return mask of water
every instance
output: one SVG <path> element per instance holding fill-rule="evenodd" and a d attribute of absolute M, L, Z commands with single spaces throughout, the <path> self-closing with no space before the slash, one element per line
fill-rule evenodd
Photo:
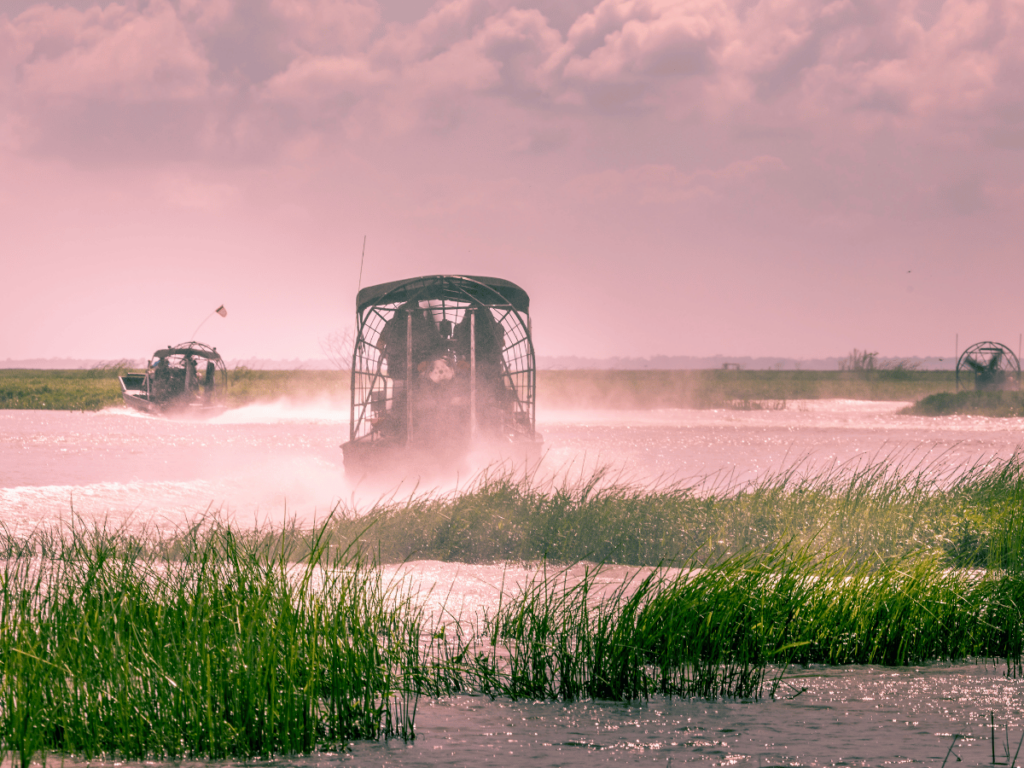
<path fill-rule="evenodd" d="M 346 754 L 276 759 L 275 764 L 303 766 L 341 763 L 396 766 L 535 765 L 541 766 L 644 765 L 821 766 L 940 765 L 957 738 L 946 765 L 988 765 L 991 760 L 990 715 L 996 724 L 997 760 L 1008 763 L 1024 733 L 1024 691 L 1020 682 L 1005 678 L 1002 664 L 897 669 L 865 667 L 791 670 L 777 701 L 737 702 L 653 699 L 644 704 L 514 702 L 467 697 L 420 703 L 415 742 L 358 743 Z M 0 410 L 0 519 L 9 529 L 25 530 L 77 517 L 131 527 L 167 530 L 214 510 L 240 524 L 322 519 L 337 502 L 364 507 L 389 490 L 345 479 L 339 446 L 347 434 L 347 412 L 325 404 L 277 404 L 236 409 L 208 422 L 178 422 L 115 408 L 97 413 Z M 905 463 L 940 471 L 1013 454 L 1024 440 L 1024 420 L 957 417 L 930 419 L 898 415 L 903 404 L 808 400 L 774 411 L 541 412 L 539 420 L 547 451 L 543 466 L 553 472 L 586 474 L 594 466 L 610 466 L 620 477 L 644 484 L 689 482 L 708 476 L 712 484 L 748 482 L 791 466 L 808 473 L 838 464 L 894 457 Z M 526 575 L 515 567 L 418 562 L 400 572 L 415 584 L 429 605 L 443 594 L 450 610 L 493 605 L 502 581 Z M 458 477 L 439 488 L 446 491 L 467 479 Z M 412 493 L 417 486 L 407 482 L 397 493 Z"/>

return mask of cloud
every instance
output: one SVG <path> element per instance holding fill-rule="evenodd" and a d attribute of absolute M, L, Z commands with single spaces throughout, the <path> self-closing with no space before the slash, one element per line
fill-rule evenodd
<path fill-rule="evenodd" d="M 239 190 L 233 185 L 222 182 L 204 180 L 191 173 L 177 171 L 164 173 L 157 181 L 156 186 L 166 201 L 176 207 L 217 212 L 226 209 L 239 199 Z"/>
<path fill-rule="evenodd" d="M 568 79 L 595 82 L 640 82 L 646 79 L 684 77 L 707 74 L 714 69 L 714 51 L 722 45 L 722 35 L 732 15 L 724 3 L 717 0 L 698 0 L 681 4 L 672 0 L 603 0 L 594 11 L 581 17 L 572 27 L 561 55 L 564 60 L 563 72 Z"/>
<path fill-rule="evenodd" d="M 626 202 L 643 205 L 677 203 L 701 199 L 715 199 L 755 187 L 760 187 L 769 176 L 787 170 L 785 164 L 777 158 L 766 155 L 735 162 L 719 169 L 705 169 L 690 173 L 683 172 L 673 166 L 649 164 L 621 170 L 607 170 L 578 177 L 567 185 L 568 193 L 581 200 L 592 202 Z"/>
<path fill-rule="evenodd" d="M 342 3 L 335 0 L 270 0 L 270 9 L 279 21 L 278 34 L 298 51 L 306 53 L 328 53 L 349 52 L 365 49 L 380 21 L 379 11 L 375 3 L 361 0 L 348 0 Z"/>
<path fill-rule="evenodd" d="M 391 76 L 385 71 L 374 71 L 366 58 L 342 56 L 304 56 L 293 60 L 285 72 L 275 76 L 266 84 L 263 94 L 267 99 L 311 103 L 345 94 L 365 94 L 369 88 L 383 86 Z"/>
<path fill-rule="evenodd" d="M 98 101 L 132 103 L 192 99 L 205 94 L 208 82 L 208 63 L 202 54 L 195 48 L 173 6 L 165 0 L 153 0 L 140 9 L 116 4 L 81 11 L 38 6 L 26 11 L 14 21 L 15 44 L 21 55 L 16 65 L 18 89 L 24 97 L 65 101 Z"/>
<path fill-rule="evenodd" d="M 80 10 L 39 3 L 13 18 L 0 15 L 0 97 L 6 113 L 0 141 L 40 152 L 87 155 L 97 150 L 92 133 L 113 136 L 112 143 L 138 155 L 217 156 L 267 160 L 316 134 L 321 147 L 360 136 L 452 132 L 470 116 L 487 114 L 495 100 L 530 117 L 526 135 L 550 136 L 567 112 L 598 124 L 609 115 L 704 125 L 706 129 L 814 133 L 825 143 L 856 141 L 877 131 L 893 129 L 932 135 L 984 130 L 993 144 L 1015 147 L 1024 110 L 1024 6 L 1018 0 L 687 0 L 600 0 L 560 33 L 539 6 L 502 0 L 441 0 L 412 24 L 387 23 L 372 0 L 123 0 Z M 153 136 L 166 131 L 162 151 Z"/>

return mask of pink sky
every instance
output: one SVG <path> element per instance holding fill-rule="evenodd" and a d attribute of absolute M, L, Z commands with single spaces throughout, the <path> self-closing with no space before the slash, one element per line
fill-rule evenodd
<path fill-rule="evenodd" d="M 0 358 L 143 358 L 159 346 L 181 341 L 222 302 L 230 316 L 210 319 L 198 336 L 231 357 L 309 358 L 322 356 L 319 339 L 352 323 L 362 241 L 367 238 L 363 285 L 434 272 L 484 274 L 512 279 L 531 293 L 538 354 L 590 356 L 709 355 L 843 356 L 854 346 L 890 356 L 952 355 L 953 345 L 993 338 L 1015 348 L 1024 324 L 1024 0 L 475 0 L 330 2 L 326 0 L 165 0 L 110 2 L 4 0 L 0 7 Z"/>

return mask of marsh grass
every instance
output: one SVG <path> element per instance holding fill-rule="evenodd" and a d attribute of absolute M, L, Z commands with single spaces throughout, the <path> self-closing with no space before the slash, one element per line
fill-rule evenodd
<path fill-rule="evenodd" d="M 554 479 L 507 467 L 492 467 L 458 492 L 413 494 L 406 498 L 386 497 L 366 508 L 338 507 L 329 532 L 334 546 L 353 546 L 393 563 L 418 558 L 467 562 L 538 561 L 568 563 L 585 561 L 644 566 L 768 550 L 783 540 L 827 542 L 855 559 L 934 552 L 948 567 L 983 567 L 1019 571 L 1024 563 L 1024 466 L 1019 455 L 961 469 L 944 465 L 941 459 L 908 465 L 897 456 L 804 472 L 798 465 L 748 484 L 732 487 L 724 477 L 651 487 L 635 483 L 607 469 Z"/>
<path fill-rule="evenodd" d="M 834 554 L 813 553 L 794 542 L 784 542 L 767 552 L 729 557 L 709 567 L 654 571 L 594 602 L 591 598 L 600 568 L 571 585 L 562 574 L 543 573 L 514 598 L 502 604 L 488 622 L 495 662 L 507 658 L 507 676 L 500 679 L 500 693 L 516 698 L 636 700 L 651 695 L 758 698 L 766 694 L 775 697 L 786 670 L 796 663 L 901 665 L 1003 658 L 1011 675 L 1021 674 L 1024 581 L 1015 576 L 948 570 L 932 557 L 911 557 L 856 564 Z"/>
<path fill-rule="evenodd" d="M 116 364 L 84 370 L 36 370 L 6 369 L 0 370 L 0 409 L 75 410 L 97 410 L 122 403 L 122 396 L 118 376 L 127 370 Z"/>
<path fill-rule="evenodd" d="M 24 766 L 47 753 L 121 759 L 245 758 L 340 749 L 353 740 L 413 736 L 418 698 L 463 693 L 526 699 L 634 701 L 652 695 L 754 698 L 776 694 L 789 668 L 805 664 L 919 665 L 933 661 L 1004 660 L 1009 674 L 1021 675 L 1024 601 L 1024 467 L 1017 456 L 949 473 L 938 463 L 904 470 L 897 462 L 851 465 L 807 476 L 794 470 L 739 488 L 710 484 L 645 490 L 606 473 L 555 482 L 497 467 L 459 494 L 383 500 L 364 515 L 342 512 L 315 529 L 236 531 L 212 519 L 159 539 L 78 524 L 0 539 L 0 749 Z M 405 581 L 385 579 L 381 561 L 396 557 L 467 561 L 536 561 L 501 589 L 497 601 L 477 616 L 428 615 Z M 627 578 L 610 563 L 632 563 Z"/>
<path fill-rule="evenodd" d="M 823 371 L 669 370 L 623 371 L 615 370 L 539 371 L 537 377 L 538 402 L 542 408 L 575 409 L 744 408 L 756 404 L 769 404 L 776 408 L 792 400 L 828 398 L 914 402 L 934 393 L 949 391 L 955 389 L 955 376 L 953 371 L 924 371 L 894 368 L 865 371 Z"/>
<path fill-rule="evenodd" d="M 126 372 L 143 372 L 144 369 L 132 369 L 128 360 L 87 369 L 65 370 L 0 369 L 0 409 L 82 410 L 91 411 L 124 405 L 118 376 Z M 272 401 L 284 398 L 299 400 L 323 399 L 347 404 L 349 389 L 349 374 L 343 371 L 306 371 L 256 370 L 240 367 L 228 372 L 229 386 L 222 396 L 228 405 L 235 407 L 261 401 Z"/>
<path fill-rule="evenodd" d="M 75 526 L 19 540 L 7 536 L 0 580 L 0 744 L 26 767 L 34 756 L 53 751 L 89 758 L 104 756 L 128 759 L 253 757 L 341 748 L 352 739 L 411 736 L 419 683 L 429 677 L 420 670 L 421 616 L 406 596 L 385 586 L 378 571 L 350 557 L 331 558 L 318 533 L 311 534 L 302 563 L 292 563 L 288 548 L 269 549 L 266 536 L 251 538 L 218 525 L 181 534 L 173 560 L 158 559 L 149 546 L 127 535 Z"/>
<path fill-rule="evenodd" d="M 935 393 L 921 399 L 911 406 L 903 409 L 902 413 L 909 415 L 931 416 L 970 415 L 1006 418 L 1024 416 L 1024 392 L 1014 391 L 972 391 L 948 392 Z"/>
<path fill-rule="evenodd" d="M 860 372 L 838 371 L 743 371 L 727 370 L 659 371 L 541 371 L 537 373 L 538 402 L 544 409 L 631 409 L 692 408 L 779 409 L 796 399 L 844 398 L 849 399 L 916 401 L 935 393 L 954 389 L 953 372 L 880 370 Z M 127 369 L 127 360 L 86 370 L 38 370 L 0 369 L 0 408 L 95 410 L 122 403 L 117 375 Z M 347 404 L 350 382 L 349 372 L 336 370 L 257 370 L 239 366 L 229 371 L 228 403 L 233 406 L 281 398 L 304 399 L 324 399 Z"/>

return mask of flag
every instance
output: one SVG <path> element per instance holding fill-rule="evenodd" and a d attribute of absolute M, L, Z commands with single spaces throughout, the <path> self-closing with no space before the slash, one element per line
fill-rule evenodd
<path fill-rule="evenodd" d="M 224 317 L 228 316 L 227 315 L 227 311 L 224 306 L 225 305 L 222 305 L 216 309 L 215 312 L 221 316 Z"/>

